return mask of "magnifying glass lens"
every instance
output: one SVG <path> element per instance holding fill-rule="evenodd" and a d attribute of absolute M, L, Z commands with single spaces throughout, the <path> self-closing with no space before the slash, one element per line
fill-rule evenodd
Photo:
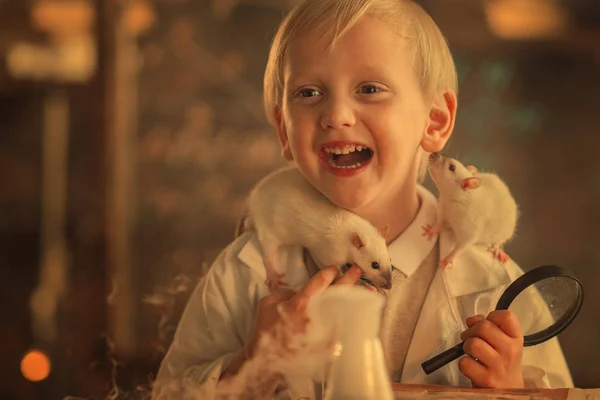
<path fill-rule="evenodd" d="M 577 300 L 579 288 L 577 282 L 567 277 L 560 276 L 556 277 L 552 277 L 541 280 L 529 286 L 517 295 L 508 308 L 512 312 L 516 315 L 520 323 L 522 331 L 525 337 L 538 333 L 547 329 L 561 320 L 564 316 L 570 312 Z"/>

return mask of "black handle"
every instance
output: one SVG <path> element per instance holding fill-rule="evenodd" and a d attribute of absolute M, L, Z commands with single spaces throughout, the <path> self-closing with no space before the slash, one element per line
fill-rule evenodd
<path fill-rule="evenodd" d="M 422 363 L 422 367 L 425 373 L 428 375 L 432 373 L 438 369 L 444 366 L 452 361 L 465 354 L 463 347 L 464 342 L 462 342 L 449 349 L 437 355 Z"/>

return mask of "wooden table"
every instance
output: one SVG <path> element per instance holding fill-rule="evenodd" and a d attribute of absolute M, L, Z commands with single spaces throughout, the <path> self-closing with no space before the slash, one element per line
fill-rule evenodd
<path fill-rule="evenodd" d="M 480 389 L 430 385 L 393 384 L 392 386 L 397 400 L 404 399 L 460 399 L 473 400 L 477 399 L 485 400 L 489 399 L 518 400 L 589 400 L 596 399 L 600 400 L 600 389 Z"/>

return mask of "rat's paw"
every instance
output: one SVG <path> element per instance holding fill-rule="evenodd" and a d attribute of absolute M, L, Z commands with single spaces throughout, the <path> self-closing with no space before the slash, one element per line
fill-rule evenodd
<path fill-rule="evenodd" d="M 266 272 L 266 277 L 265 284 L 270 291 L 273 292 L 278 290 L 283 287 L 287 287 L 287 284 L 283 280 L 286 274 L 282 273 L 277 273 L 271 266 L 270 262 L 265 262 Z"/>
<path fill-rule="evenodd" d="M 426 224 L 422 226 L 422 230 L 423 230 L 422 236 L 426 236 L 428 240 L 432 240 L 439 232 L 439 230 L 429 224 Z"/>
<path fill-rule="evenodd" d="M 511 259 L 509 255 L 505 252 L 497 245 L 493 245 L 488 248 L 488 251 L 492 253 L 494 259 L 498 260 L 502 263 L 506 263 L 507 262 Z"/>
<path fill-rule="evenodd" d="M 505 263 L 512 259 L 510 257 L 506 252 L 505 252 L 501 250 L 497 256 L 496 257 L 497 259 L 503 263 Z"/>
<path fill-rule="evenodd" d="M 453 268 L 454 264 L 453 263 L 453 259 L 449 258 L 447 258 L 440 261 L 439 265 L 442 270 L 444 270 L 448 268 Z"/>
<path fill-rule="evenodd" d="M 282 288 L 286 288 L 287 284 L 280 279 L 275 280 L 267 278 L 265 281 L 265 284 L 271 293 L 278 291 Z"/>

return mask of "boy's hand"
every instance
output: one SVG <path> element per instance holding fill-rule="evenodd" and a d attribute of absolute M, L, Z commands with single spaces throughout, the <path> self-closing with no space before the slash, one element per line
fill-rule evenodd
<path fill-rule="evenodd" d="M 459 361 L 459 369 L 466 377 L 470 379 L 474 387 L 489 388 L 524 388 L 521 363 L 523 347 L 523 336 L 518 319 L 513 313 L 507 310 L 491 311 L 486 320 L 482 314 L 467 318 L 466 323 L 469 328 L 461 333 L 461 339 L 465 342 L 463 346 L 466 356 Z"/>
<path fill-rule="evenodd" d="M 258 303 L 257 311 L 252 338 L 248 344 L 239 352 L 237 357 L 227 366 L 221 375 L 220 380 L 236 375 L 244 363 L 253 356 L 261 336 L 267 332 L 271 332 L 279 324 L 284 324 L 290 333 L 304 331 L 308 322 L 306 311 L 309 301 L 312 296 L 321 292 L 331 285 L 355 285 L 363 272 L 358 266 L 352 266 L 340 277 L 336 267 L 328 267 L 317 272 L 301 290 L 296 293 L 290 290 L 279 291 L 264 297 Z M 280 378 L 279 374 L 271 377 L 263 377 L 263 383 L 256 389 L 272 396 Z M 281 345 L 285 346 L 286 337 L 277 337 L 282 341 Z"/>
<path fill-rule="evenodd" d="M 314 275 L 300 291 L 296 292 L 288 290 L 273 293 L 264 297 L 259 301 L 252 340 L 248 345 L 246 349 L 247 356 L 251 357 L 262 334 L 271 330 L 279 323 L 287 325 L 291 332 L 303 332 L 308 322 L 306 311 L 310 298 L 321 292 L 331 285 L 355 285 L 363 272 L 358 266 L 352 266 L 341 277 L 336 267 L 328 267 L 321 270 Z"/>

